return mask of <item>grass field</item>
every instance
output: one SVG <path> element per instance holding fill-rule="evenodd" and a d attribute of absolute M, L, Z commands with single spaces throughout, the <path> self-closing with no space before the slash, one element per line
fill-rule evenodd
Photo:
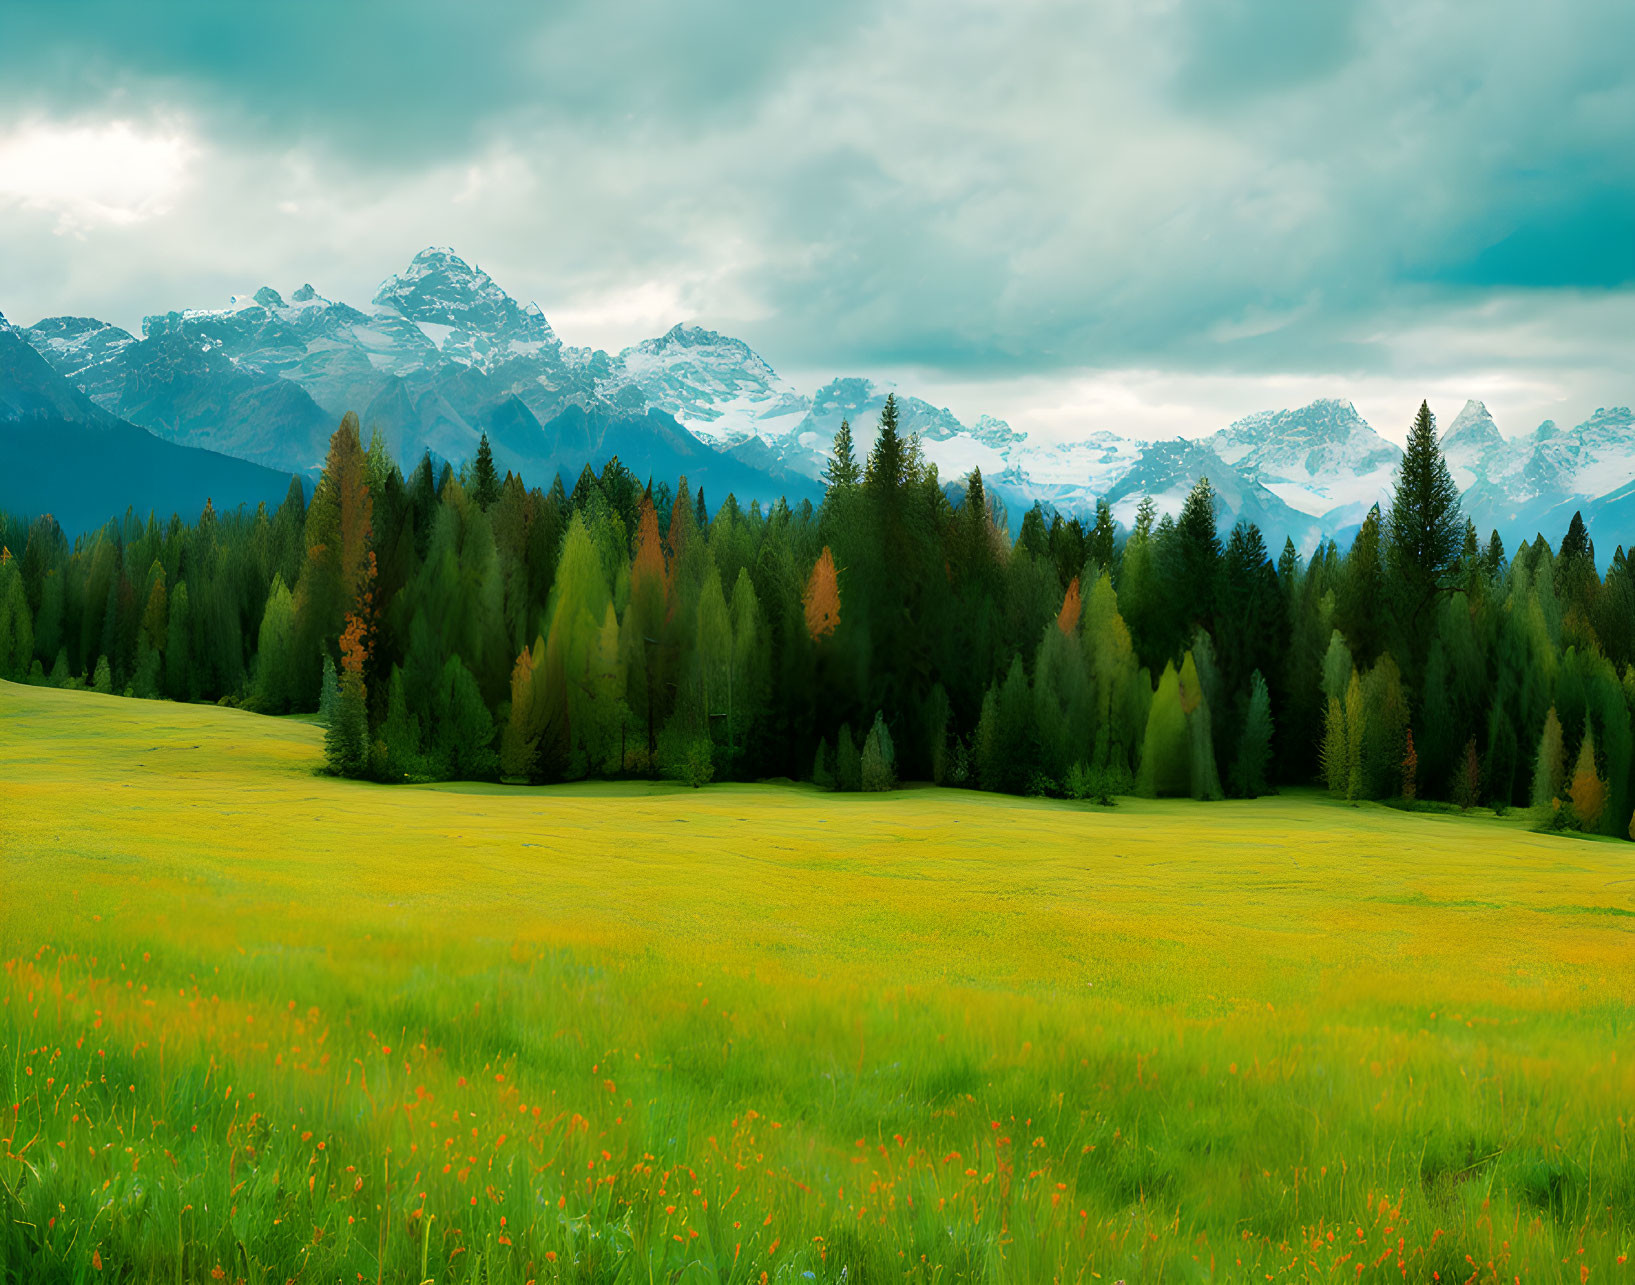
<path fill-rule="evenodd" d="M 320 732 L 299 721 L 0 684 L 0 1276 L 9 1281 L 870 1281 L 1635 1280 L 1635 848 L 1529 834 L 1519 820 L 1350 808 L 1310 794 L 1222 804 L 1123 802 L 1115 810 L 926 788 L 882 796 L 828 795 L 800 786 L 375 787 L 318 776 Z"/>

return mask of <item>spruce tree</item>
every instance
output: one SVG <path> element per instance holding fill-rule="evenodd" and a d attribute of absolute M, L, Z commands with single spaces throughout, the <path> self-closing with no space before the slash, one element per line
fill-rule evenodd
<path fill-rule="evenodd" d="M 1182 699 L 1180 676 L 1171 662 L 1165 666 L 1149 710 L 1143 740 L 1136 786 L 1137 793 L 1146 797 L 1185 796 L 1191 789 L 1189 728 Z"/>
<path fill-rule="evenodd" d="M 1357 671 L 1353 669 L 1347 686 L 1344 705 L 1345 715 L 1346 795 L 1351 802 L 1367 797 L 1367 786 L 1365 777 L 1364 748 L 1366 733 L 1366 717 L 1362 685 Z"/>
<path fill-rule="evenodd" d="M 1551 826 L 1560 806 L 1565 774 L 1563 730 L 1555 708 L 1552 704 L 1547 714 L 1540 740 L 1536 761 L 1531 794 L 1531 803 L 1536 825 Z"/>
<path fill-rule="evenodd" d="M 855 457 L 853 437 L 848 420 L 843 418 L 833 441 L 832 456 L 825 468 L 822 479 L 828 492 L 844 491 L 854 487 L 860 482 L 861 472 Z"/>
<path fill-rule="evenodd" d="M 1215 492 L 1207 476 L 1200 476 L 1184 503 L 1175 527 L 1178 557 L 1176 590 L 1179 600 L 1169 605 L 1188 620 L 1210 626 L 1213 622 L 1221 555 L 1221 546 L 1217 528 Z"/>
<path fill-rule="evenodd" d="M 882 715 L 877 713 L 875 721 L 866 739 L 860 762 L 860 778 L 862 791 L 877 792 L 888 791 L 896 788 L 895 755 L 892 740 Z"/>
<path fill-rule="evenodd" d="M 901 486 L 904 479 L 905 445 L 899 430 L 899 415 L 894 393 L 887 395 L 880 415 L 877 439 L 869 459 L 866 477 L 871 486 L 884 493 L 892 494 Z"/>
<path fill-rule="evenodd" d="M 1105 499 L 1097 499 L 1095 523 L 1087 539 L 1086 550 L 1086 562 L 1093 562 L 1100 571 L 1111 571 L 1115 553 L 1116 530 L 1111 508 Z"/>
<path fill-rule="evenodd" d="M 1448 588 L 1448 576 L 1458 556 L 1464 532 L 1456 486 L 1438 444 L 1433 415 L 1423 402 L 1410 431 L 1385 524 L 1385 536 L 1398 606 L 1397 621 L 1412 654 L 1423 657 L 1431 603 Z"/>
<path fill-rule="evenodd" d="M 348 667 L 342 673 L 325 736 L 325 754 L 330 771 L 340 776 L 355 777 L 363 775 L 368 755 L 367 739 L 368 735 L 366 694 L 361 672 Z"/>
<path fill-rule="evenodd" d="M 1257 669 L 1252 675 L 1249 698 L 1232 770 L 1233 792 L 1242 797 L 1254 797 L 1267 793 L 1270 787 L 1269 772 L 1271 761 L 1273 729 L 1269 691 L 1262 675 Z"/>
<path fill-rule="evenodd" d="M 485 431 L 480 438 L 471 476 L 471 495 L 477 506 L 485 511 L 500 498 L 500 482 L 494 462 L 488 436 Z"/>

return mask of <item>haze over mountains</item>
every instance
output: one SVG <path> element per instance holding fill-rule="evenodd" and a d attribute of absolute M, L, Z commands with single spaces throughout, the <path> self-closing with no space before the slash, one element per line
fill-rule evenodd
<path fill-rule="evenodd" d="M 816 497 L 835 431 L 846 417 L 865 452 L 889 387 L 863 378 L 837 378 L 809 394 L 793 387 L 742 340 L 684 324 L 616 353 L 564 345 L 536 304 L 520 304 L 483 272 L 447 249 L 431 248 L 384 282 L 366 309 L 327 299 L 307 284 L 285 296 L 268 286 L 217 309 L 175 311 L 145 317 L 140 337 L 93 318 L 51 317 L 19 332 L 67 386 L 55 413 L 61 422 L 125 421 L 171 443 L 252 462 L 284 476 L 316 469 L 339 417 L 349 408 L 382 431 L 405 468 L 426 451 L 451 462 L 469 458 L 486 431 L 499 464 L 537 483 L 616 456 L 640 476 L 703 485 L 711 501 Z M 1143 443 L 1100 430 L 1063 444 L 1039 442 L 986 414 L 970 424 L 920 399 L 899 394 L 902 422 L 952 489 L 978 467 L 1015 525 L 1033 503 L 1085 515 L 1104 497 L 1126 525 L 1145 495 L 1172 513 L 1199 476 L 1208 475 L 1221 498 L 1221 526 L 1253 520 L 1275 549 L 1287 536 L 1305 551 L 1327 536 L 1347 541 L 1372 504 L 1386 498 L 1401 451 L 1341 399 L 1248 415 L 1208 437 Z M 1469 514 L 1483 534 L 1496 527 L 1509 544 L 1540 531 L 1556 542 L 1577 508 L 1608 549 L 1635 534 L 1635 418 L 1627 407 L 1604 409 L 1571 429 L 1547 422 L 1525 437 L 1504 437 L 1480 401 L 1471 401 L 1443 430 L 1444 445 Z M 0 366 L 0 417 L 18 418 L 6 381 L 17 378 L 14 361 Z"/>

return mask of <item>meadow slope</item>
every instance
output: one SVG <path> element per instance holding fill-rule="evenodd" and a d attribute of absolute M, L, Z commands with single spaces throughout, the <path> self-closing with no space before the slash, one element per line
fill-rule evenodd
<path fill-rule="evenodd" d="M 310 722 L 0 684 L 0 1278 L 9 1281 L 856 1281 L 1635 1280 L 1635 866 L 1627 845 L 1529 834 L 1520 818 L 1411 814 L 1304 794 L 1228 803 L 1122 801 L 1116 809 L 924 788 L 887 795 L 833 795 L 790 784 L 381 787 L 318 776 L 321 734 Z"/>

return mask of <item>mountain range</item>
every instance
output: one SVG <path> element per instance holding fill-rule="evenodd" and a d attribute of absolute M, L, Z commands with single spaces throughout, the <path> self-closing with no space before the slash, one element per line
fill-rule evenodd
<path fill-rule="evenodd" d="M 287 495 L 294 475 L 210 450 L 167 441 L 105 410 L 50 365 L 26 342 L 23 334 L 0 316 L 0 508 L 17 515 L 52 514 L 71 534 L 91 529 L 133 508 L 139 515 L 180 513 L 193 520 L 209 501 L 220 510 L 264 502 L 274 506 Z"/>
<path fill-rule="evenodd" d="M 91 317 L 51 317 L 13 334 L 26 340 L 85 406 L 174 444 L 252 462 L 285 477 L 318 469 L 334 426 L 348 408 L 379 429 L 405 467 L 426 451 L 451 462 L 469 458 L 486 432 L 498 463 L 539 482 L 617 457 L 640 476 L 672 480 L 683 473 L 712 499 L 817 498 L 834 433 L 849 418 L 860 453 L 868 450 L 889 386 L 859 377 L 837 378 L 810 394 L 794 388 L 743 340 L 683 324 L 616 353 L 564 345 L 537 304 L 517 302 L 486 273 L 445 248 L 429 248 L 383 282 L 367 309 L 328 299 L 307 284 L 285 296 L 268 286 L 230 300 L 225 308 L 175 311 L 145 317 L 140 337 Z M 1095 430 L 1067 442 L 1043 443 L 986 414 L 969 424 L 920 398 L 898 394 L 900 419 L 953 492 L 976 467 L 1014 526 L 1035 502 L 1071 515 L 1090 513 L 1099 498 L 1127 525 L 1144 495 L 1173 513 L 1200 474 L 1209 476 L 1220 498 L 1221 526 L 1254 520 L 1275 549 L 1287 536 L 1305 551 L 1327 536 L 1345 541 L 1388 490 L 1402 452 L 1341 399 L 1251 414 L 1206 437 L 1146 443 Z M 1445 429 L 1442 441 L 1468 512 L 1483 533 L 1497 527 L 1509 545 L 1538 531 L 1557 541 L 1576 508 L 1607 547 L 1635 534 L 1635 418 L 1627 407 L 1604 409 L 1571 429 L 1547 421 L 1525 438 L 1504 436 L 1481 402 L 1472 400 Z M 7 404 L 8 367 L 0 369 L 0 416 Z"/>

